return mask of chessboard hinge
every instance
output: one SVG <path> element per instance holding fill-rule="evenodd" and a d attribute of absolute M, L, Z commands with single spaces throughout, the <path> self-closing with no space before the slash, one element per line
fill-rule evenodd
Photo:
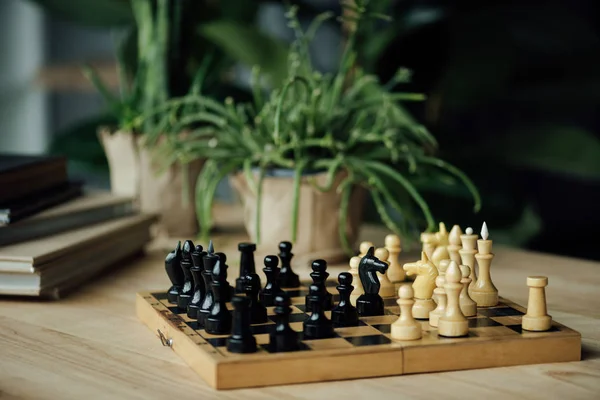
<path fill-rule="evenodd" d="M 166 338 L 164 334 L 162 333 L 160 329 L 157 329 L 158 334 L 162 344 L 164 346 L 172 347 L 173 343 L 173 339 L 171 338 Z"/>

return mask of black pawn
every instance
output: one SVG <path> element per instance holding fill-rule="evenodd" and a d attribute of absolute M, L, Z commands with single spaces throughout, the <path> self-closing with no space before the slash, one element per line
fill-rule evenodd
<path fill-rule="evenodd" d="M 357 326 L 359 322 L 359 316 L 357 311 L 350 301 L 350 296 L 355 287 L 352 284 L 353 278 L 351 273 L 343 272 L 339 274 L 338 279 L 339 285 L 336 287 L 340 295 L 340 301 L 333 309 L 331 315 L 331 319 L 334 327 L 342 327 Z"/>
<path fill-rule="evenodd" d="M 246 284 L 245 288 L 245 292 L 246 296 L 250 298 L 251 302 L 251 324 L 260 324 L 268 322 L 267 311 L 265 306 L 259 301 L 260 281 L 258 276 L 255 272 L 246 277 L 245 282 Z"/>
<path fill-rule="evenodd" d="M 218 252 L 214 254 L 218 256 L 221 263 L 221 268 L 222 268 L 226 271 L 228 271 L 229 266 L 226 264 L 227 260 L 225 253 L 219 252 Z M 230 285 L 228 281 L 227 282 L 227 288 L 225 291 L 225 301 L 229 303 L 232 299 L 234 292 L 234 288 Z"/>
<path fill-rule="evenodd" d="M 301 342 L 298 333 L 291 328 L 289 324 L 289 315 L 291 314 L 290 299 L 286 293 L 280 292 L 275 298 L 275 305 L 274 312 L 276 316 L 276 324 L 275 329 L 270 332 L 269 349 L 270 352 L 289 352 L 299 350 Z"/>
<path fill-rule="evenodd" d="M 211 274 L 212 280 L 211 285 L 213 296 L 213 304 L 205 320 L 204 327 L 206 332 L 210 334 L 221 335 L 231 333 L 232 325 L 232 316 L 230 312 L 227 308 L 224 294 L 228 289 L 226 270 L 222 268 L 221 260 L 217 260 L 214 266 Z"/>
<path fill-rule="evenodd" d="M 177 304 L 177 299 L 181 290 L 183 287 L 185 279 L 183 271 L 180 267 L 181 255 L 181 242 L 179 241 L 176 247 L 173 251 L 169 252 L 165 259 L 165 269 L 170 281 L 172 285 L 167 292 L 168 301 L 173 304 Z"/>
<path fill-rule="evenodd" d="M 266 274 L 267 282 L 260 294 L 260 299 L 263 304 L 267 307 L 274 306 L 275 297 L 281 290 L 277 281 L 277 278 L 280 272 L 278 266 L 279 261 L 277 257 L 273 255 L 269 255 L 264 258 L 264 265 L 263 272 Z"/>
<path fill-rule="evenodd" d="M 283 288 L 296 288 L 300 286 L 300 280 L 298 275 L 293 272 L 291 265 L 291 261 L 294 255 L 292 252 L 292 246 L 291 242 L 287 241 L 283 241 L 279 243 L 279 257 L 281 260 L 281 270 L 278 279 L 279 286 Z"/>
<path fill-rule="evenodd" d="M 191 255 L 193 267 L 189 268 L 193 278 L 194 285 L 192 298 L 188 306 L 187 313 L 188 317 L 194 320 L 198 318 L 198 314 L 205 292 L 205 287 L 204 278 L 202 274 L 203 268 L 203 263 L 202 258 L 206 253 L 201 245 L 197 245 Z"/>
<path fill-rule="evenodd" d="M 187 310 L 188 305 L 192 298 L 194 285 L 193 277 L 191 273 L 192 261 L 191 254 L 194 249 L 194 243 L 190 240 L 186 240 L 183 245 L 180 266 L 183 271 L 184 277 L 184 284 L 182 288 L 178 297 L 177 305 L 180 310 Z"/>
<path fill-rule="evenodd" d="M 308 301 L 311 306 L 312 313 L 303 323 L 304 339 L 317 339 L 330 338 L 334 336 L 334 331 L 332 321 L 324 314 L 324 310 L 322 306 L 322 301 L 319 286 L 312 284 L 309 289 L 310 293 L 308 297 Z"/>
<path fill-rule="evenodd" d="M 253 353 L 257 351 L 257 342 L 251 331 L 251 320 L 250 309 L 251 301 L 249 297 L 235 295 L 231 301 L 234 308 L 233 315 L 232 335 L 227 340 L 227 350 L 232 353 Z"/>
<path fill-rule="evenodd" d="M 326 272 L 327 266 L 326 260 L 319 259 L 312 262 L 312 271 L 314 271 L 309 274 L 313 281 L 313 284 L 318 287 L 318 293 L 322 301 L 322 306 L 324 310 L 332 310 L 333 306 L 333 298 L 332 294 L 327 291 L 326 285 L 326 281 L 330 273 Z M 306 296 L 306 311 L 313 311 L 310 308 L 310 303 L 308 299 L 309 296 Z"/>
<path fill-rule="evenodd" d="M 208 254 L 203 257 L 203 262 L 204 268 L 202 272 L 202 275 L 204 279 L 205 287 L 205 295 L 200 308 L 197 315 L 198 323 L 200 327 L 204 327 L 206 319 L 210 313 L 210 311 L 214 302 L 214 296 L 212 290 L 212 271 L 215 265 L 219 260 L 218 256 L 212 254 Z"/>

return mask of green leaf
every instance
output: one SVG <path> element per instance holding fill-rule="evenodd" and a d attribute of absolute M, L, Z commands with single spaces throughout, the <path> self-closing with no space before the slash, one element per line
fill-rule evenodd
<path fill-rule="evenodd" d="M 284 80 L 287 75 L 287 63 L 288 51 L 286 45 L 280 41 L 267 35 L 254 26 L 245 26 L 231 21 L 221 20 L 217 20 L 203 25 L 199 28 L 199 33 L 204 37 L 219 46 L 232 58 L 251 67 L 258 65 L 263 74 L 269 75 L 274 86 L 278 86 Z"/>
<path fill-rule="evenodd" d="M 129 0 L 28 0 L 37 4 L 52 14 L 81 25 L 97 27 L 105 27 L 124 26 L 133 22 L 133 16 Z"/>

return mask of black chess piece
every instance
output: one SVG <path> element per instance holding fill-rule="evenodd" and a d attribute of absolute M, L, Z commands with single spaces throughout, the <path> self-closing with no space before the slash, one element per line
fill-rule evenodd
<path fill-rule="evenodd" d="M 227 258 L 225 253 L 219 252 L 214 253 L 218 256 L 221 263 L 221 268 L 225 269 L 225 271 L 228 271 L 229 266 L 227 264 Z M 225 295 L 225 301 L 229 303 L 232 299 L 234 292 L 234 288 L 230 285 L 228 281 L 227 282 L 227 288 L 224 293 Z"/>
<path fill-rule="evenodd" d="M 219 260 L 218 256 L 209 253 L 203 257 L 203 262 L 204 268 L 202 274 L 205 284 L 205 295 L 197 314 L 198 316 L 198 323 L 200 327 L 204 327 L 206 319 L 210 313 L 210 311 L 214 302 L 214 296 L 212 290 L 212 271 L 215 265 Z"/>
<path fill-rule="evenodd" d="M 211 285 L 213 297 L 213 304 L 208 315 L 206 317 L 204 324 L 205 331 L 210 334 L 221 335 L 231 333 L 232 325 L 232 317 L 231 313 L 227 308 L 224 294 L 225 295 L 228 290 L 227 277 L 226 269 L 223 268 L 220 260 L 217 255 L 217 260 L 211 273 L 212 280 Z"/>
<path fill-rule="evenodd" d="M 231 301 L 234 308 L 233 315 L 232 335 L 227 340 L 227 350 L 232 353 L 253 353 L 257 351 L 257 342 L 251 331 L 251 317 L 250 310 L 251 302 L 250 298 L 243 296 L 235 295 Z"/>
<path fill-rule="evenodd" d="M 374 247 L 371 247 L 366 254 L 360 261 L 358 269 L 360 279 L 364 289 L 364 294 L 358 297 L 355 305 L 360 316 L 373 316 L 384 315 L 384 304 L 383 300 L 379 294 L 380 287 L 380 283 L 377 276 L 377 272 L 384 274 L 388 268 L 388 264 L 379 260 L 374 254 Z"/>
<path fill-rule="evenodd" d="M 266 308 L 260 301 L 259 297 L 260 285 L 260 281 L 258 276 L 256 273 L 252 273 L 246 276 L 245 283 L 245 295 L 251 299 L 251 306 L 250 310 L 251 314 L 251 324 L 260 324 L 268 322 L 267 312 Z"/>
<path fill-rule="evenodd" d="M 203 256 L 207 254 L 201 245 L 197 245 L 191 254 L 192 262 L 192 266 L 190 270 L 193 279 L 194 285 L 192 298 L 188 305 L 187 314 L 189 318 L 196 320 L 198 317 L 198 312 L 205 294 L 205 287 L 204 278 L 202 274 L 203 268 L 203 262 L 202 260 Z"/>
<path fill-rule="evenodd" d="M 194 281 L 190 270 L 193 265 L 192 262 L 191 254 L 195 247 L 191 240 L 186 240 L 183 244 L 180 266 L 183 271 L 184 277 L 184 284 L 179 294 L 177 302 L 177 307 L 181 310 L 187 310 L 187 307 L 193 296 Z"/>
<path fill-rule="evenodd" d="M 331 313 L 331 320 L 334 327 L 342 327 L 357 326 L 359 322 L 359 316 L 357 311 L 350 301 L 350 296 L 355 287 L 352 284 L 353 278 L 351 273 L 343 272 L 338 275 L 339 285 L 336 287 L 339 293 L 340 297 L 339 303 L 334 307 Z"/>
<path fill-rule="evenodd" d="M 283 288 L 296 288 L 300 286 L 300 280 L 298 275 L 293 272 L 291 265 L 291 261 L 294 255 L 292 252 L 292 246 L 291 242 L 287 241 L 283 241 L 279 243 L 279 257 L 281 261 L 281 270 L 278 279 L 279 286 Z"/>
<path fill-rule="evenodd" d="M 327 262 L 322 259 L 318 259 L 313 261 L 311 266 L 313 272 L 310 273 L 310 277 L 312 278 L 313 282 L 318 288 L 319 295 L 322 300 L 322 308 L 325 310 L 332 310 L 333 306 L 333 297 L 331 293 L 329 293 L 326 287 L 326 281 L 329 275 L 326 271 L 327 267 Z M 310 307 L 309 294 L 306 297 L 306 311 L 309 312 L 313 310 Z"/>
<path fill-rule="evenodd" d="M 177 299 L 181 290 L 183 287 L 185 279 L 183 272 L 180 266 L 181 256 L 181 242 L 178 241 L 176 248 L 170 252 L 168 254 L 165 259 L 165 270 L 172 284 L 167 293 L 168 301 L 173 304 L 177 304 Z"/>
<path fill-rule="evenodd" d="M 264 263 L 265 267 L 263 269 L 267 279 L 267 283 L 263 289 L 260 293 L 260 299 L 263 304 L 267 307 L 274 306 L 274 301 L 275 297 L 281 290 L 277 281 L 278 276 L 280 272 L 278 266 L 279 260 L 277 256 L 271 255 L 267 255 L 264 259 Z"/>
<path fill-rule="evenodd" d="M 334 331 L 332 321 L 328 319 L 324 312 L 322 298 L 322 294 L 318 285 L 312 284 L 309 289 L 308 302 L 310 306 L 312 313 L 303 323 L 304 339 L 317 339 L 330 338 L 334 336 Z"/>
<path fill-rule="evenodd" d="M 300 350 L 301 344 L 299 335 L 290 327 L 289 320 L 289 315 L 291 314 L 291 310 L 290 306 L 291 302 L 288 294 L 284 292 L 280 292 L 275 298 L 275 305 L 274 312 L 276 316 L 276 322 L 275 329 L 270 332 L 269 339 L 269 352 L 288 352 Z"/>
<path fill-rule="evenodd" d="M 239 276 L 236 280 L 235 293 L 245 293 L 245 280 L 247 276 L 256 272 L 255 265 L 254 253 L 256 250 L 256 244 L 252 243 L 238 243 L 238 250 L 241 254 L 240 255 L 240 267 Z"/>

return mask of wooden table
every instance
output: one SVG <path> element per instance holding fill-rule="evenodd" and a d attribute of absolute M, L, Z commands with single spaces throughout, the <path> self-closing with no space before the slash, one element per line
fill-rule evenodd
<path fill-rule="evenodd" d="M 337 399 L 354 395 L 361 398 L 420 398 L 424 399 L 475 398 L 533 398 L 600 399 L 600 263 L 496 247 L 492 277 L 501 295 L 526 306 L 528 293 L 525 281 L 527 275 L 540 274 L 549 276 L 550 285 L 547 289 L 548 310 L 555 320 L 583 333 L 582 362 L 547 365 L 538 365 L 380 378 L 374 379 L 250 389 L 218 392 L 210 388 L 168 347 L 163 347 L 157 337 L 136 318 L 134 306 L 136 292 L 151 289 L 165 289 L 170 285 L 164 272 L 164 250 L 157 244 L 145 257 L 128 263 L 90 283 L 63 300 L 41 304 L 35 301 L 0 299 L 0 398 L 34 399 L 210 399 L 214 398 L 249 399 Z M 217 249 L 233 255 L 237 252 L 234 244 L 244 239 L 243 235 L 232 233 L 214 238 Z M 363 238 L 382 244 L 385 231 L 366 227 L 362 233 Z M 333 277 L 348 266 L 329 266 Z M 236 270 L 235 257 L 231 257 L 231 279 L 235 279 Z M 294 268 L 304 276 L 308 274 L 307 265 Z"/>

